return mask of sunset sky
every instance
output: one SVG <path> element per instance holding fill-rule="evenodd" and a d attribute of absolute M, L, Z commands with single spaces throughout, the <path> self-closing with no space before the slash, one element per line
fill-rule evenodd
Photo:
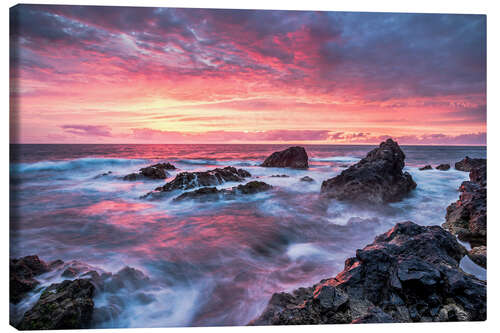
<path fill-rule="evenodd" d="M 404 144 L 486 144 L 486 17 L 482 15 L 449 15 L 237 10 L 22 5 L 11 8 L 11 143 L 274 143 L 349 144 L 378 143 L 389 135 Z"/>

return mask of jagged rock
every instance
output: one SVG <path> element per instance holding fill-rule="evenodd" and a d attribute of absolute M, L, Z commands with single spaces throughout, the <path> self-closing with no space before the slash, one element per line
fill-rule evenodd
<path fill-rule="evenodd" d="M 458 320 L 477 321 L 486 319 L 486 283 L 462 271 L 459 267 L 459 262 L 467 252 L 453 236 L 438 226 L 423 227 L 411 222 L 398 223 L 398 224 L 387 232 L 376 237 L 374 242 L 363 249 L 356 251 L 356 257 L 347 259 L 344 270 L 334 278 L 323 280 L 310 288 L 300 288 L 291 293 L 277 293 L 273 295 L 267 307 L 261 315 L 249 324 L 256 325 L 319 324 L 382 322 L 452 321 Z"/>
<path fill-rule="evenodd" d="M 422 171 L 425 170 L 431 170 L 433 169 L 431 165 L 426 165 L 423 167 L 422 167 L 418 169 Z"/>
<path fill-rule="evenodd" d="M 175 170 L 176 168 L 175 166 L 169 163 L 159 163 L 144 168 L 140 168 L 139 173 L 132 173 L 123 177 L 124 180 L 133 181 L 146 178 L 153 179 L 164 179 L 170 176 L 166 170 Z"/>
<path fill-rule="evenodd" d="M 275 152 L 265 159 L 265 161 L 260 165 L 263 167 L 286 167 L 300 169 L 308 169 L 308 157 L 306 152 L 303 147 L 295 146 L 286 149 L 282 151 Z"/>
<path fill-rule="evenodd" d="M 485 269 L 487 266 L 487 250 L 486 246 L 479 246 L 471 249 L 468 253 L 469 258 L 474 262 Z"/>
<path fill-rule="evenodd" d="M 229 189 L 220 189 L 220 190 L 215 187 L 205 187 L 192 191 L 184 193 L 173 199 L 174 201 L 195 200 L 204 202 L 207 201 L 230 200 L 236 199 L 237 195 L 240 194 L 245 195 L 254 194 L 270 190 L 272 186 L 264 182 L 258 181 L 252 181 L 246 184 L 236 186 Z"/>
<path fill-rule="evenodd" d="M 486 245 L 487 229 L 487 211 L 486 207 L 487 187 L 486 164 L 472 169 L 469 174 L 470 181 L 464 181 L 459 188 L 460 193 L 459 200 L 451 204 L 447 208 L 446 217 L 446 221 L 442 226 L 456 236 L 461 240 L 470 243 L 472 247 Z"/>
<path fill-rule="evenodd" d="M 441 164 L 436 167 L 437 170 L 446 171 L 450 169 L 450 165 L 448 164 Z"/>
<path fill-rule="evenodd" d="M 92 316 L 94 304 L 92 298 L 94 295 L 94 286 L 88 279 L 79 279 L 72 281 L 66 280 L 61 283 L 53 284 L 44 291 L 33 308 L 27 311 L 18 326 L 18 329 L 23 330 L 78 329 L 89 328 Z"/>
<path fill-rule="evenodd" d="M 49 271 L 50 269 L 49 264 L 39 259 L 37 255 L 32 255 L 17 259 L 10 259 L 10 302 L 14 303 L 18 303 L 26 293 L 33 290 L 39 283 L 34 277 Z"/>
<path fill-rule="evenodd" d="M 462 160 L 460 161 L 455 163 L 455 169 L 458 170 L 462 171 L 469 172 L 474 168 L 487 165 L 486 164 L 486 159 L 476 158 L 470 158 L 467 156 Z"/>
<path fill-rule="evenodd" d="M 171 181 L 162 186 L 155 189 L 155 191 L 163 192 L 167 192 L 175 190 L 186 190 L 198 187 L 219 185 L 225 182 L 233 181 L 234 182 L 242 182 L 244 178 L 251 177 L 251 175 L 248 171 L 228 166 L 224 168 L 217 168 L 212 170 L 201 172 L 184 172 L 180 173 Z"/>
<path fill-rule="evenodd" d="M 369 152 L 366 157 L 357 163 L 344 170 L 337 176 L 323 182 L 321 188 L 321 192 L 323 196 L 340 200 L 345 200 L 354 201 L 362 203 L 368 202 L 377 204 L 399 201 L 417 186 L 408 172 L 402 172 L 404 165 L 405 156 L 398 144 L 391 139 L 381 143 L 379 147 Z"/>
<path fill-rule="evenodd" d="M 308 176 L 303 176 L 305 177 L 300 178 L 300 181 L 309 182 L 314 182 L 314 179 Z"/>

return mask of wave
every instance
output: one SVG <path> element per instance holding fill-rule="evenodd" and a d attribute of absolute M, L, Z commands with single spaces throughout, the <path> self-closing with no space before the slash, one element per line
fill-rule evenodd
<path fill-rule="evenodd" d="M 146 163 L 149 161 L 142 159 L 97 158 L 81 158 L 79 159 L 56 161 L 43 161 L 32 163 L 19 163 L 11 164 L 11 171 L 17 173 L 32 172 L 55 171 L 79 170 L 91 168 L 93 169 L 106 167 L 129 166 Z"/>
<path fill-rule="evenodd" d="M 332 157 L 310 158 L 311 161 L 322 162 L 356 162 L 360 160 L 360 158 L 348 156 L 334 156 Z"/>

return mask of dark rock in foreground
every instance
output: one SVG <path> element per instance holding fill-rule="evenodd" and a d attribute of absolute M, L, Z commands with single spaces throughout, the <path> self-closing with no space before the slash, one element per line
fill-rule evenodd
<path fill-rule="evenodd" d="M 418 169 L 422 171 L 425 170 L 431 170 L 433 169 L 431 165 L 426 165 L 423 167 L 422 167 Z"/>
<path fill-rule="evenodd" d="M 272 153 L 261 165 L 263 167 L 286 167 L 300 169 L 308 169 L 308 157 L 306 152 L 303 147 L 295 146 L 282 151 Z"/>
<path fill-rule="evenodd" d="M 305 176 L 301 178 L 300 181 L 309 182 L 314 182 L 314 179 L 308 176 Z"/>
<path fill-rule="evenodd" d="M 159 163 L 154 165 L 153 165 L 140 169 L 139 173 L 134 173 L 124 176 L 123 180 L 133 181 L 146 178 L 153 179 L 165 179 L 170 175 L 165 170 L 175 170 L 176 168 L 175 166 L 169 163 Z"/>
<path fill-rule="evenodd" d="M 486 269 L 487 267 L 487 247 L 485 246 L 479 246 L 471 249 L 468 254 L 469 258 L 478 265 Z"/>
<path fill-rule="evenodd" d="M 459 267 L 459 263 L 466 251 L 453 236 L 438 226 L 424 227 L 411 222 L 399 223 L 389 231 L 375 238 L 375 242 L 356 252 L 356 257 L 347 259 L 344 270 L 334 278 L 327 279 L 309 288 L 300 288 L 291 293 L 275 293 L 262 315 L 250 323 L 254 325 L 325 324 L 354 323 L 446 321 L 477 321 L 486 320 L 486 283 L 462 271 Z"/>
<path fill-rule="evenodd" d="M 456 163 L 455 164 L 455 169 L 458 170 L 462 171 L 469 172 L 474 168 L 486 165 L 486 159 L 482 159 L 478 158 L 474 159 L 467 156 L 464 159 Z"/>
<path fill-rule="evenodd" d="M 92 316 L 94 304 L 92 299 L 95 289 L 93 284 L 88 279 L 79 279 L 72 281 L 67 279 L 61 283 L 51 285 L 43 292 L 40 298 L 33 308 L 26 312 L 18 327 L 21 330 L 80 329 L 89 328 Z"/>
<path fill-rule="evenodd" d="M 340 175 L 322 182 L 321 192 L 325 197 L 332 198 L 339 200 L 344 200 L 373 203 L 378 204 L 399 201 L 415 188 L 416 184 L 408 172 L 402 172 L 404 165 L 405 156 L 398 144 L 391 139 L 381 143 L 379 147 L 369 152 L 366 157 L 357 163 L 342 171 Z"/>
<path fill-rule="evenodd" d="M 175 198 L 174 201 L 194 200 L 201 201 L 207 201 L 230 200 L 236 199 L 238 194 L 247 195 L 254 194 L 267 191 L 273 188 L 272 186 L 264 182 L 258 181 L 250 181 L 252 182 L 227 189 L 220 189 L 220 190 L 215 187 L 205 187 L 198 189 L 194 191 L 186 192 Z"/>
<path fill-rule="evenodd" d="M 18 259 L 10 259 L 10 266 L 9 264 L 10 272 L 10 302 L 14 303 L 18 303 L 26 293 L 32 291 L 39 283 L 34 277 L 49 271 L 50 269 L 49 264 L 46 263 L 38 258 L 38 256 L 34 255 L 32 256 L 28 256 Z"/>
<path fill-rule="evenodd" d="M 251 175 L 248 171 L 228 166 L 224 168 L 217 168 L 212 170 L 201 172 L 184 172 L 180 173 L 171 181 L 162 186 L 155 189 L 156 191 L 167 192 L 177 190 L 186 190 L 198 187 L 219 185 L 225 182 L 233 181 L 234 182 L 242 182 L 244 178 L 251 177 Z"/>
<path fill-rule="evenodd" d="M 441 164 L 436 167 L 437 170 L 446 171 L 450 169 L 450 165 L 448 164 Z"/>

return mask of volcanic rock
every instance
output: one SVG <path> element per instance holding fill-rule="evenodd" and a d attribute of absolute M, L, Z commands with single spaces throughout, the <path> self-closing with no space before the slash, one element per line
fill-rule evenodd
<path fill-rule="evenodd" d="M 462 271 L 459 267 L 459 262 L 468 251 L 457 242 L 456 238 L 438 226 L 423 227 L 411 222 L 398 223 L 398 224 L 387 232 L 376 237 L 374 242 L 363 249 L 356 251 L 356 256 L 346 260 L 344 270 L 335 277 L 323 280 L 310 288 L 300 288 L 290 293 L 277 293 L 272 296 L 267 307 L 259 317 L 249 324 L 254 325 L 325 324 L 379 322 L 465 321 L 480 321 L 486 319 L 486 283 Z"/>
<path fill-rule="evenodd" d="M 378 204 L 399 201 L 417 186 L 409 173 L 402 171 L 404 165 L 405 155 L 397 143 L 390 139 L 385 140 L 387 141 L 381 143 L 379 147 L 369 152 L 366 157 L 357 163 L 344 170 L 337 176 L 323 182 L 321 188 L 321 192 L 323 196 L 340 200 L 344 200 L 373 203 Z"/>
<path fill-rule="evenodd" d="M 419 168 L 419 170 L 431 170 L 433 169 L 431 165 L 426 165 L 423 167 Z"/>
<path fill-rule="evenodd" d="M 94 304 L 93 299 L 95 287 L 88 279 L 78 279 L 73 281 L 67 279 L 61 283 L 53 284 L 46 289 L 42 294 L 40 298 L 33 308 L 27 311 L 18 326 L 19 330 L 31 330 L 72 329 L 80 329 L 89 328 L 92 316 Z"/>
<path fill-rule="evenodd" d="M 487 189 L 486 164 L 479 167 L 471 169 L 469 175 L 470 181 L 464 181 L 459 188 L 460 193 L 459 200 L 447 207 L 446 221 L 442 226 L 453 234 L 458 236 L 459 239 L 470 243 L 472 247 L 486 245 L 486 237 L 487 233 L 486 226 L 487 219 L 486 204 Z"/>
<path fill-rule="evenodd" d="M 300 169 L 308 169 L 308 157 L 306 151 L 303 147 L 295 146 L 286 149 L 282 151 L 275 152 L 265 159 L 265 161 L 260 165 L 263 167 L 286 167 Z"/>
<path fill-rule="evenodd" d="M 165 170 L 175 170 L 176 168 L 175 166 L 169 163 L 159 163 L 144 168 L 140 168 L 139 173 L 132 173 L 123 177 L 124 180 L 133 181 L 146 178 L 153 179 L 165 179 L 170 175 Z"/>
<path fill-rule="evenodd" d="M 305 177 L 300 178 L 300 181 L 309 182 L 314 182 L 314 179 L 308 176 L 303 176 Z"/>
<path fill-rule="evenodd" d="M 39 283 L 34 277 L 41 274 L 50 271 L 49 264 L 48 264 L 41 260 L 36 255 L 32 255 L 17 259 L 10 259 L 10 302 L 14 303 L 18 303 L 26 293 L 33 290 Z"/>
<path fill-rule="evenodd" d="M 258 181 L 251 181 L 251 182 L 241 185 L 236 186 L 229 189 L 220 189 L 220 190 L 215 187 L 205 187 L 192 191 L 184 193 L 173 199 L 174 201 L 195 200 L 204 202 L 207 201 L 230 200 L 236 199 L 237 194 L 245 195 L 249 195 L 258 193 L 270 190 L 272 186 L 264 182 Z"/>
<path fill-rule="evenodd" d="M 436 167 L 437 170 L 446 171 L 450 169 L 450 165 L 448 164 L 441 164 Z"/>
<path fill-rule="evenodd" d="M 455 163 L 455 169 L 458 170 L 462 171 L 469 172 L 474 168 L 479 167 L 483 165 L 486 165 L 486 159 L 476 158 L 470 158 L 467 156 L 462 160 L 460 161 Z"/>
<path fill-rule="evenodd" d="M 251 177 L 251 174 L 247 171 L 229 166 L 224 168 L 217 168 L 212 170 L 201 172 L 184 172 L 177 174 L 175 178 L 171 181 L 162 186 L 155 189 L 156 191 L 165 192 L 176 190 L 188 190 L 196 187 L 220 185 L 222 183 L 231 181 L 236 182 L 242 182 L 244 178 Z"/>

